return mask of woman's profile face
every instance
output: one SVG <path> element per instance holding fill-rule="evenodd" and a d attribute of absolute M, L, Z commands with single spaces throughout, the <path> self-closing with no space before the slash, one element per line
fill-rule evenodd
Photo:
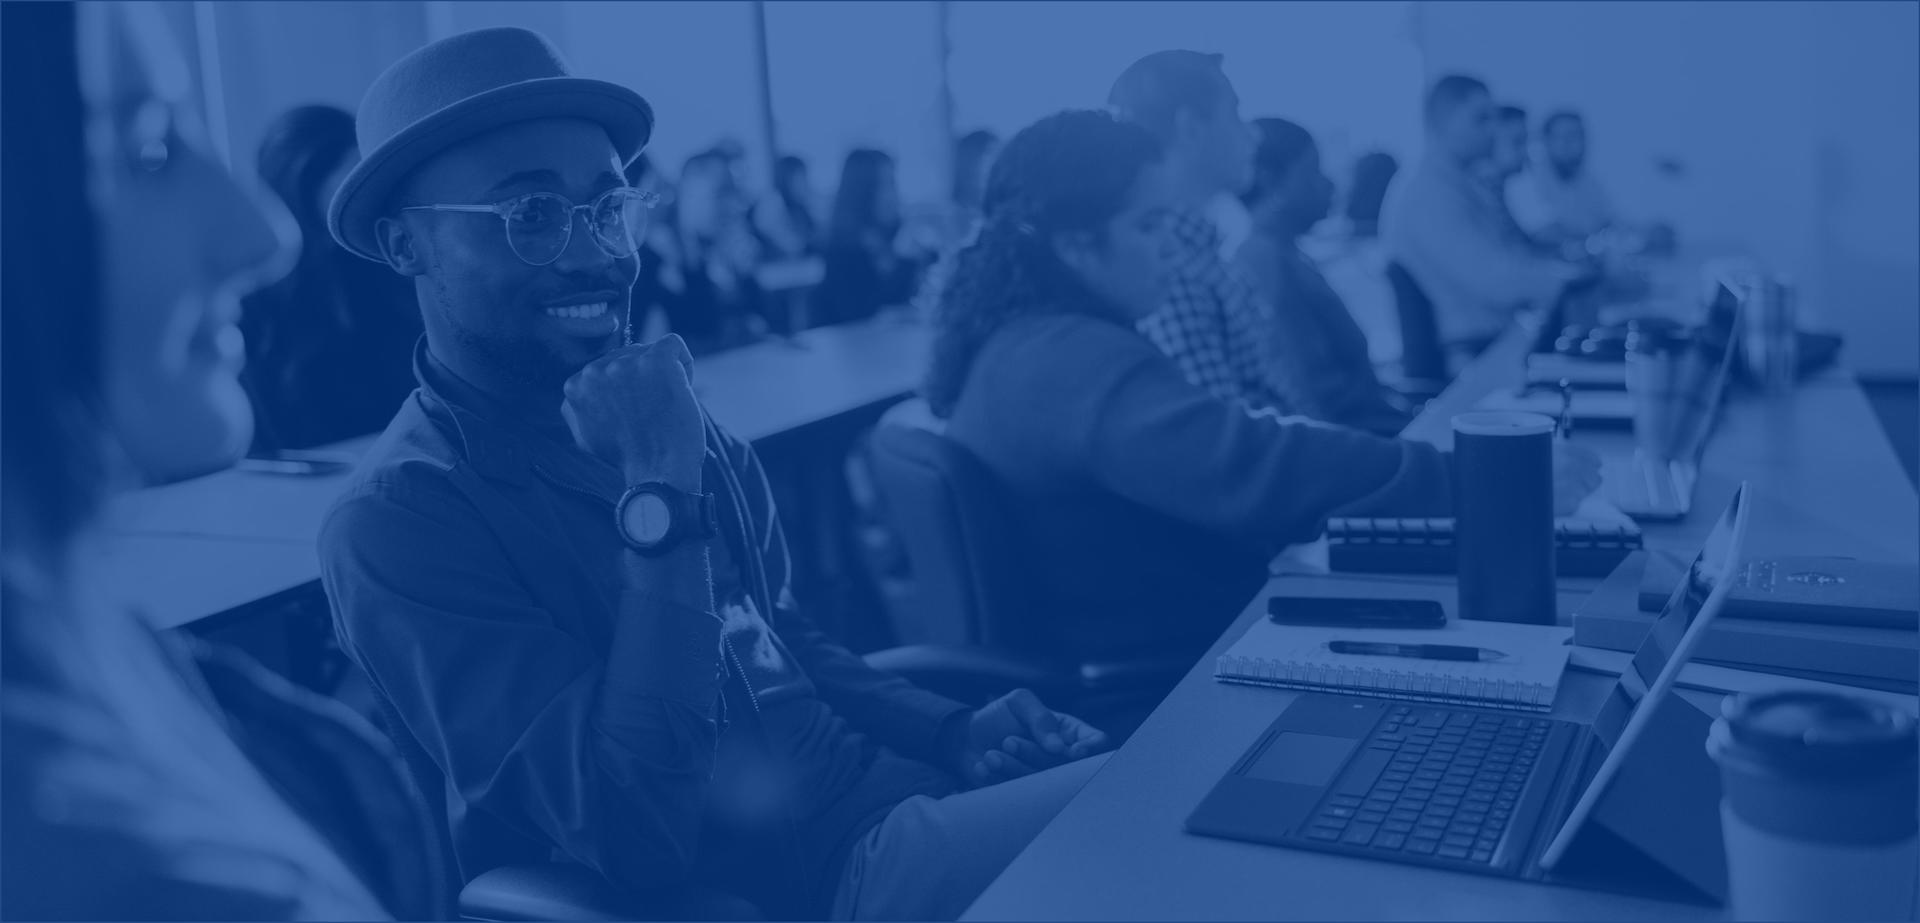
<path fill-rule="evenodd" d="M 1135 321 L 1155 312 L 1165 297 L 1177 247 L 1169 231 L 1169 220 L 1179 203 L 1165 164 L 1152 164 L 1142 170 L 1128 194 L 1126 204 L 1107 222 L 1097 240 L 1067 248 L 1066 263 L 1088 287 L 1122 317 Z"/>
<path fill-rule="evenodd" d="M 86 101 L 91 193 L 99 250 L 103 386 L 110 426 L 135 465 L 151 480 L 177 479 L 222 468 L 243 454 L 251 438 L 252 412 L 238 379 L 243 353 L 238 322 L 242 295 L 285 274 L 299 236 L 286 212 L 238 186 L 225 168 L 208 155 L 204 132 L 189 102 L 188 71 L 159 8 L 151 3 L 79 4 L 80 64 Z"/>

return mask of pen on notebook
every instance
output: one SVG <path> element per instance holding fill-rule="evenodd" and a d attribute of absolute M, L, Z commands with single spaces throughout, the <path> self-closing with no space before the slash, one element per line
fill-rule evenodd
<path fill-rule="evenodd" d="M 1404 644 L 1396 643 L 1335 640 L 1327 642 L 1327 648 L 1335 654 L 1400 657 L 1418 659 L 1478 662 L 1504 659 L 1506 655 L 1501 652 L 1477 647 L 1435 644 Z"/>

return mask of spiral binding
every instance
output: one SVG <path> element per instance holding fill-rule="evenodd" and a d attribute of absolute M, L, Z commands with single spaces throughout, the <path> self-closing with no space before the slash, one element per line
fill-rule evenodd
<path fill-rule="evenodd" d="M 1379 697 L 1419 701 L 1466 703 L 1538 711 L 1551 710 L 1556 687 L 1501 679 L 1450 677 L 1386 668 L 1299 662 L 1284 662 L 1258 658 L 1223 656 L 1217 661 L 1215 675 L 1218 680 L 1295 689 L 1356 691 Z"/>

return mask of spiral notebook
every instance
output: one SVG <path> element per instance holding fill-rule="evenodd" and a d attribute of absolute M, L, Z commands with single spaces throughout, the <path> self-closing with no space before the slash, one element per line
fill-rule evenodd
<path fill-rule="evenodd" d="M 1350 693 L 1390 698 L 1538 711 L 1550 711 L 1569 657 L 1570 628 L 1451 619 L 1444 628 L 1429 630 L 1352 629 L 1279 625 L 1263 617 L 1216 660 L 1215 678 L 1219 681 L 1300 689 Z M 1409 657 L 1336 654 L 1327 646 L 1334 641 L 1380 642 L 1411 645 L 1438 644 L 1473 647 L 1501 652 L 1502 658 L 1475 662 L 1418 659 Z"/>

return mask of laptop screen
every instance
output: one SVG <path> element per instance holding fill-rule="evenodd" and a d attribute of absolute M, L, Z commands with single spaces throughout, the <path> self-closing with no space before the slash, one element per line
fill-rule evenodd
<path fill-rule="evenodd" d="M 1678 402 L 1672 407 L 1675 429 L 1672 440 L 1673 459 L 1697 461 L 1717 420 L 1730 376 L 1739 334 L 1739 297 L 1723 282 L 1716 286 L 1715 296 L 1708 306 L 1705 321 L 1694 333 L 1675 373 L 1674 395 Z"/>
<path fill-rule="evenodd" d="M 1722 607 L 1740 560 L 1747 522 L 1748 487 L 1742 484 L 1700 550 L 1603 705 L 1593 727 L 1605 758 L 1542 858 L 1541 865 L 1550 868 L 1559 860 L 1611 781 L 1661 697 L 1669 695 L 1680 670 L 1697 645 L 1701 634 Z"/>
<path fill-rule="evenodd" d="M 1683 637 L 1696 620 L 1715 586 L 1733 569 L 1735 563 L 1729 559 L 1735 523 L 1745 494 L 1740 491 L 1711 531 L 1685 577 L 1675 589 L 1595 719 L 1594 730 L 1609 750 L 1617 744 L 1633 713 L 1672 658 Z"/>

